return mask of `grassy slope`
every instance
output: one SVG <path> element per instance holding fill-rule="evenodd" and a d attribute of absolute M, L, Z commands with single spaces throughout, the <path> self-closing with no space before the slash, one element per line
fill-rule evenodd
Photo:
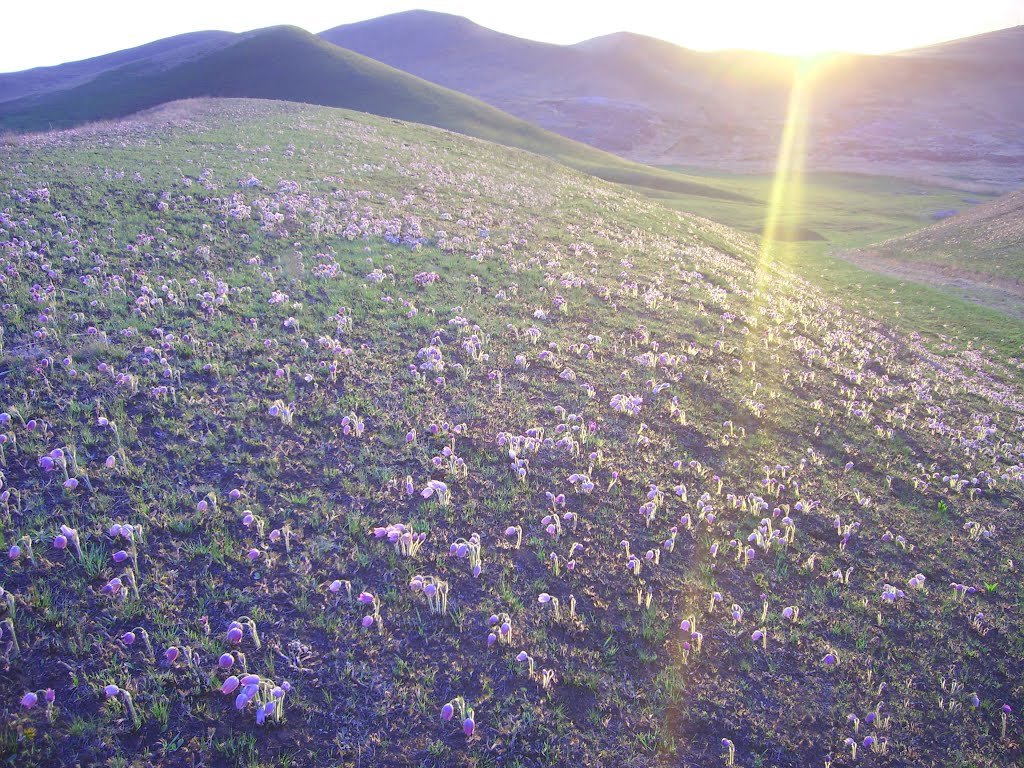
<path fill-rule="evenodd" d="M 0 74 L 0 102 L 37 95 L 49 91 L 63 89 L 84 83 L 107 71 L 133 64 L 158 69 L 162 69 L 227 44 L 237 36 L 233 33 L 218 31 L 205 31 L 178 35 L 128 49 L 86 59 L 53 66 L 34 68 L 30 70 Z"/>
<path fill-rule="evenodd" d="M 773 264 L 759 263 L 749 240 L 532 156 L 427 128 L 353 113 L 271 102 L 209 101 L 178 104 L 131 122 L 15 141 L 0 156 L 4 323 L 0 410 L 7 412 L 4 487 L 17 490 L 0 517 L 0 548 L 31 537 L 36 557 L 7 562 L 0 579 L 13 596 L 21 653 L 0 680 L 0 754 L 19 766 L 130 764 L 469 766 L 495 765 L 662 766 L 722 764 L 722 738 L 733 740 L 738 764 L 802 768 L 850 754 L 846 739 L 887 741 L 857 755 L 871 766 L 1020 764 L 1019 716 L 1001 737 L 1000 705 L 1021 709 L 1024 666 L 1022 387 L 992 351 L 955 340 L 939 359 L 908 334 L 871 320 Z M 213 658 L 241 649 L 252 673 L 291 684 L 283 722 L 261 728 L 209 679 Z M 112 522 L 135 524 L 140 596 L 108 597 L 101 587 L 127 569 L 111 558 L 126 542 L 108 536 Z M 37 459 L 60 446 L 74 447 L 93 488 L 66 489 Z M 784 513 L 793 516 L 794 542 L 755 549 L 749 564 L 732 548 Z M 405 559 L 369 531 L 396 521 L 429 534 L 418 556 Z M 449 583 L 449 615 L 435 617 L 407 583 L 417 573 Z M 378 596 L 380 632 L 359 625 L 371 608 L 327 590 L 334 578 Z M 463 695 L 477 713 L 474 737 L 438 717 L 442 703 Z M 447 547 L 477 531 L 484 541 L 480 578 Z M 56 689 L 55 721 L 17 705 L 25 690 Z M 518 448 L 529 470 L 520 481 L 499 433 L 526 434 L 545 438 Z M 487 650 L 488 615 L 509 613 L 514 642 Z M 262 642 L 227 643 L 227 623 L 244 615 L 257 621 Z M 159 662 L 115 639 L 137 625 L 149 631 Z M 544 530 L 552 494 L 565 493 L 563 533 L 556 539 Z M 50 546 L 61 523 L 78 529 L 84 557 Z M 102 692 L 108 683 L 130 690 L 140 722 Z M 170 645 L 201 653 L 199 668 L 162 660 Z M 419 494 L 432 477 L 449 484 L 451 507 Z M 643 396 L 636 417 L 612 408 L 615 394 Z M 639 513 L 655 485 L 664 495 L 648 525 Z M 638 577 L 627 571 L 622 539 L 642 558 Z M 275 399 L 295 409 L 291 424 L 269 415 Z M 963 525 L 973 519 L 994 535 L 973 540 Z M 907 592 L 890 605 L 879 598 L 886 583 Z M 524 527 L 521 549 L 503 533 L 510 524 Z M 685 617 L 695 619 L 703 641 L 680 631 Z M 544 592 L 560 598 L 561 616 L 537 599 Z M 514 656 L 522 650 L 536 660 L 537 678 Z M 423 370 L 428 346 L 446 368 Z M 567 479 L 576 473 L 594 480 L 591 493 Z M 212 492 L 220 504 L 201 512 L 196 503 Z M 354 417 L 366 425 L 359 437 L 343 426 Z M 555 673 L 551 691 L 542 690 L 540 670 Z M 923 590 L 906 583 L 917 572 L 928 577 Z M 291 530 L 289 549 L 269 530 Z M 951 581 L 977 588 L 958 598 Z"/>
<path fill-rule="evenodd" d="M 543 130 L 463 94 L 438 86 L 363 56 L 334 46 L 296 27 L 277 27 L 258 31 L 239 42 L 166 71 L 152 72 L 140 65 L 122 67 L 75 88 L 0 105 L 0 127 L 19 131 L 66 127 L 90 121 L 119 117 L 172 100 L 198 96 L 250 97 L 286 100 L 341 107 L 435 126 L 544 155 L 584 172 L 609 180 L 677 194 L 715 195 L 738 200 L 736 194 L 706 186 L 693 177 L 643 166 Z"/>
<path fill-rule="evenodd" d="M 985 277 L 1024 285 L 1024 192 L 1013 192 L 980 206 L 959 206 L 958 214 L 911 233 L 879 242 L 868 250 L 884 258 L 973 272 Z"/>
<path fill-rule="evenodd" d="M 1003 311 L 987 296 L 928 286 L 909 279 L 886 275 L 834 257 L 831 253 L 864 247 L 927 227 L 935 211 L 970 208 L 961 191 L 923 183 L 865 175 L 831 173 L 806 175 L 800 194 L 789 197 L 779 220 L 783 236 L 792 235 L 792 239 L 771 244 L 771 255 L 833 294 L 879 317 L 886 317 L 940 341 L 954 336 L 997 345 L 1010 354 L 1020 353 L 1021 322 Z M 661 194 L 657 197 L 668 205 L 692 212 L 752 233 L 762 232 L 773 183 L 771 175 L 750 175 L 679 169 L 703 179 L 706 184 L 748 198 L 741 201 L 717 200 L 709 196 Z M 800 240 L 805 234 L 815 239 Z"/>

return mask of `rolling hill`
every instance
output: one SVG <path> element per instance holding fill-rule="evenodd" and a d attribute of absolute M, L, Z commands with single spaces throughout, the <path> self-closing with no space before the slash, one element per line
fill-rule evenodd
<path fill-rule="evenodd" d="M 557 132 L 649 164 L 704 166 L 742 171 L 768 171 L 774 167 L 797 63 L 779 56 L 742 51 L 699 53 L 642 35 L 619 33 L 569 46 L 545 45 L 494 32 L 459 17 L 415 10 L 336 28 L 320 33 L 327 40 L 472 95 L 513 114 Z M 884 56 L 838 55 L 821 61 L 809 76 L 807 124 L 807 167 L 814 170 L 849 171 L 941 179 L 966 186 L 1011 187 L 1024 182 L 1024 80 L 1008 51 L 1024 50 L 1024 26 L 922 49 Z"/>
<path fill-rule="evenodd" d="M 185 35 L 82 62 L 0 76 L 0 129 L 33 130 L 119 116 L 176 98 L 207 95 L 273 98 L 351 108 L 430 124 L 572 160 L 574 167 L 600 169 L 605 178 L 633 179 L 640 170 L 557 141 L 451 93 L 428 88 L 423 80 L 466 94 L 536 126 L 643 164 L 763 173 L 774 169 L 795 78 L 804 78 L 806 99 L 797 119 L 806 135 L 803 152 L 806 169 L 901 176 L 982 191 L 1006 190 L 1024 183 L 1024 79 L 1019 75 L 1024 26 L 885 56 L 834 55 L 804 71 L 795 59 L 747 51 L 696 52 L 651 37 L 621 32 L 570 45 L 551 45 L 496 32 L 461 17 L 426 11 L 411 11 L 333 28 L 319 35 L 326 45 L 296 27 L 285 27 L 240 34 L 207 32 Z M 702 184 L 698 179 L 643 171 L 646 186 Z M 404 79 L 392 70 L 374 68 L 357 53 L 422 79 Z"/>
<path fill-rule="evenodd" d="M 971 206 L 924 228 L 900 237 L 892 238 L 871 247 L 843 253 L 845 258 L 875 270 L 946 288 L 1020 318 L 1024 318 L 1024 190 L 1007 194 L 987 203 Z"/>
<path fill-rule="evenodd" d="M 174 100 L 203 96 L 266 98 L 346 108 L 429 125 L 537 153 L 605 179 L 648 189 L 739 199 L 731 193 L 702 184 L 698 179 L 670 171 L 648 168 L 547 131 L 461 93 L 433 84 L 367 57 L 338 47 L 298 28 L 284 26 L 259 30 L 232 38 L 230 43 L 166 67 L 168 45 L 153 44 L 154 58 L 137 57 L 119 67 L 103 69 L 98 63 L 90 66 L 100 74 L 74 87 L 54 89 L 0 104 L 0 129 L 23 131 L 67 127 L 91 121 L 116 118 Z"/>
<path fill-rule="evenodd" d="M 753 239 L 527 152 L 377 115 L 264 99 L 190 99 L 82 128 L 10 137 L 0 152 L 0 285 L 4 306 L 0 369 L 0 764 L 22 768 L 126 766 L 457 768 L 560 766 L 587 768 L 1023 765 L 1024 605 L 1020 581 L 1024 550 L 1024 399 L 1018 323 L 1008 344 L 948 316 L 934 333 L 853 291 L 832 296 L 762 253 Z"/>
<path fill-rule="evenodd" d="M 233 33 L 220 31 L 205 31 L 185 34 L 163 39 L 137 47 L 80 61 L 10 73 L 0 73 L 0 103 L 73 87 L 87 82 L 106 72 L 134 64 L 141 71 L 157 72 L 230 43 L 238 36 Z"/>

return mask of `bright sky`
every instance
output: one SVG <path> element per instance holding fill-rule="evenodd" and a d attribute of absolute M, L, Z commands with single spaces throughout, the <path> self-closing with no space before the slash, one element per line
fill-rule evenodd
<path fill-rule="evenodd" d="M 11 0 L 2 3 L 3 42 L 0 46 L 0 73 L 81 59 L 134 46 L 176 34 L 205 29 L 243 31 L 287 22 L 317 33 L 333 26 L 409 9 L 424 8 L 466 16 L 487 27 L 518 36 L 555 43 L 571 43 L 624 29 L 657 37 L 694 49 L 742 48 L 800 55 L 836 50 L 876 53 L 897 50 L 1024 24 L 1024 0 L 631 0 L 624 2 L 597 0 L 418 0 L 287 0 L 283 3 L 260 0 L 176 0 L 141 3 L 137 0 Z"/>

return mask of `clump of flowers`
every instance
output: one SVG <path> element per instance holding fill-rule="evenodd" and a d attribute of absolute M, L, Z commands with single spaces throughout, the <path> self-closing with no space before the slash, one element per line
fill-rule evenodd
<path fill-rule="evenodd" d="M 135 709 L 131 695 L 128 691 L 113 684 L 109 684 L 104 687 L 104 693 L 107 699 L 119 698 L 122 702 L 127 710 L 136 730 L 140 728 L 142 723 L 141 718 Z"/>
<path fill-rule="evenodd" d="M 551 605 L 555 620 L 560 621 L 561 617 L 560 604 L 558 598 L 547 593 L 540 593 L 538 596 L 538 602 L 542 605 Z"/>
<path fill-rule="evenodd" d="M 226 633 L 226 641 L 233 645 L 238 645 L 244 640 L 245 630 L 248 630 L 256 649 L 260 649 L 262 644 L 258 633 L 256 624 L 254 620 L 247 616 L 242 616 L 230 623 Z"/>
<path fill-rule="evenodd" d="M 15 561 L 19 560 L 22 554 L 26 554 L 31 564 L 35 566 L 35 560 L 31 537 L 27 535 L 21 537 L 16 544 L 12 545 L 7 553 L 10 560 Z"/>
<path fill-rule="evenodd" d="M 386 538 L 402 556 L 414 557 L 424 543 L 427 536 L 426 532 L 415 533 L 410 526 L 400 524 L 390 524 L 385 527 L 375 527 L 372 534 L 377 538 Z"/>
<path fill-rule="evenodd" d="M 0 586 L 0 598 L 2 607 L 6 615 L 0 622 L 0 641 L 3 641 L 2 651 L 0 651 L 0 656 L 7 662 L 20 651 L 15 630 L 14 615 L 16 605 L 14 595 Z"/>
<path fill-rule="evenodd" d="M 352 593 L 353 591 L 351 582 L 347 580 L 342 580 L 336 579 L 327 584 L 327 591 L 334 596 L 334 606 L 337 607 L 340 602 L 342 591 L 345 591 L 350 603 L 352 600 Z"/>
<path fill-rule="evenodd" d="M 727 738 L 723 738 L 721 741 L 722 746 L 727 750 L 726 759 L 726 766 L 735 766 L 735 747 L 732 741 Z"/>
<path fill-rule="evenodd" d="M 421 491 L 421 497 L 427 499 L 436 495 L 438 503 L 443 507 L 448 507 L 451 503 L 451 494 L 446 483 L 436 480 L 430 480 Z"/>
<path fill-rule="evenodd" d="M 421 593 L 426 597 L 431 613 L 435 615 L 444 615 L 447 611 L 447 598 L 449 590 L 448 582 L 429 576 L 415 575 L 410 582 L 410 588 L 415 593 Z"/>
<path fill-rule="evenodd" d="M 268 410 L 268 415 L 272 418 L 278 419 L 282 425 L 292 425 L 295 412 L 295 408 L 294 404 L 286 404 L 283 400 L 279 399 L 273 402 Z"/>
<path fill-rule="evenodd" d="M 55 717 L 55 713 L 53 708 L 53 704 L 55 700 L 55 691 L 51 688 L 44 689 L 33 692 L 26 692 L 22 697 L 19 702 L 22 707 L 26 709 L 33 709 L 41 699 L 45 704 L 45 713 L 48 721 L 53 724 Z"/>
<path fill-rule="evenodd" d="M 65 525 L 61 525 L 60 529 L 61 533 L 54 537 L 53 544 L 54 548 L 60 550 L 64 550 L 70 545 L 78 560 L 82 559 L 81 541 L 77 530 L 69 527 Z"/>
<path fill-rule="evenodd" d="M 291 691 L 291 686 L 286 680 L 279 685 L 271 680 L 266 680 L 255 674 L 246 674 L 240 678 L 234 675 L 227 678 L 220 688 L 222 694 L 229 695 L 240 689 L 234 701 L 236 710 L 242 711 L 255 701 L 255 719 L 257 725 L 262 726 L 269 721 L 280 723 L 284 716 L 284 702 L 286 694 Z"/>
<path fill-rule="evenodd" d="M 450 556 L 461 558 L 468 558 L 472 573 L 474 577 L 479 577 L 482 570 L 482 562 L 481 557 L 482 551 L 481 538 L 478 533 L 474 533 L 468 540 L 461 537 L 451 544 L 449 552 Z"/>
<path fill-rule="evenodd" d="M 63 486 L 66 490 L 72 491 L 78 488 L 80 481 L 89 491 L 93 491 L 88 474 L 77 465 L 76 451 L 73 446 L 66 446 L 62 448 L 58 448 L 51 451 L 39 459 L 39 465 L 46 472 L 51 472 L 60 467 L 65 479 Z"/>
<path fill-rule="evenodd" d="M 382 622 L 379 610 L 380 605 L 379 600 L 376 596 L 371 593 L 363 591 L 359 595 L 357 599 L 359 603 L 370 606 L 371 612 L 361 620 L 362 627 L 367 629 L 373 626 L 377 626 L 379 632 L 383 632 Z"/>
<path fill-rule="evenodd" d="M 150 638 L 149 634 L 143 627 L 136 627 L 121 635 L 120 640 L 127 647 L 132 646 L 137 640 L 141 640 L 144 649 L 151 660 L 155 662 L 155 653 Z"/>
<path fill-rule="evenodd" d="M 508 645 L 512 643 L 512 631 L 511 618 L 508 613 L 492 614 L 487 621 L 492 630 L 488 635 L 487 644 L 489 648 L 498 643 Z"/>
<path fill-rule="evenodd" d="M 137 582 L 134 573 L 129 570 L 121 574 L 121 576 L 111 578 L 101 589 L 102 594 L 118 597 L 125 599 L 129 589 L 136 600 L 140 599 L 140 595 Z"/>
<path fill-rule="evenodd" d="M 463 731 L 467 737 L 472 736 L 475 730 L 475 722 L 473 709 L 467 705 L 463 697 L 459 696 L 451 700 L 441 707 L 441 717 L 443 721 L 448 722 L 452 720 L 457 712 L 463 727 Z"/>
<path fill-rule="evenodd" d="M 610 405 L 613 410 L 635 416 L 639 414 L 643 404 L 643 398 L 636 395 L 616 394 L 611 398 Z"/>

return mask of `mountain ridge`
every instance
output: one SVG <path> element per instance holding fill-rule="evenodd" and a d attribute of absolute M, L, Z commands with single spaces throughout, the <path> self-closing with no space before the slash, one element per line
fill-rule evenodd
<path fill-rule="evenodd" d="M 540 154 L 607 180 L 666 191 L 681 190 L 720 197 L 728 194 L 701 184 L 698 180 L 670 171 L 647 168 L 532 125 L 462 93 L 423 80 L 401 70 L 331 44 L 295 26 L 275 26 L 239 35 L 228 45 L 160 71 L 136 62 L 106 72 L 78 86 L 0 104 L 0 128 L 25 131 L 67 127 L 95 120 L 117 118 L 175 100 L 207 96 L 274 99 L 340 107 L 433 126 Z"/>

